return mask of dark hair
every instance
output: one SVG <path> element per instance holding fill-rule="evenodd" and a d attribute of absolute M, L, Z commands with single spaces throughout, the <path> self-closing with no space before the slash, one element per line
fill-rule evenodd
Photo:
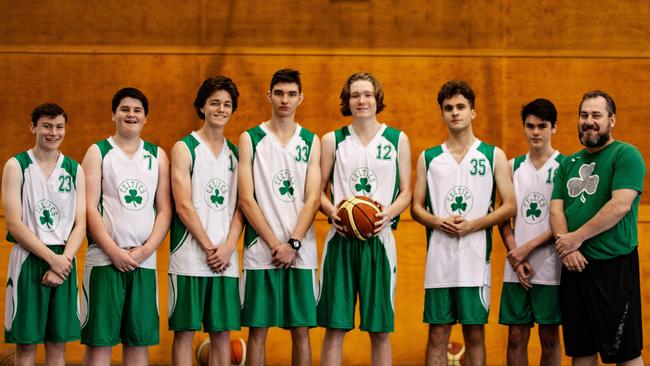
<path fill-rule="evenodd" d="M 39 105 L 33 109 L 31 113 L 31 117 L 32 125 L 36 126 L 39 119 L 44 116 L 54 118 L 58 116 L 62 116 L 67 123 L 67 115 L 63 108 L 56 104 L 52 103 L 45 103 Z"/>
<path fill-rule="evenodd" d="M 301 86 L 302 88 L 301 82 L 300 75 L 299 71 L 287 68 L 276 71 L 273 75 L 270 84 L 269 91 L 272 91 L 274 86 L 279 83 L 296 83 L 298 87 L 298 90 L 301 94 Z"/>
<path fill-rule="evenodd" d="M 378 79 L 375 78 L 372 74 L 364 72 L 360 72 L 351 75 L 346 81 L 340 94 L 341 104 L 340 102 L 342 116 L 351 116 L 352 114 L 349 104 L 350 94 L 350 88 L 353 82 L 363 80 L 368 81 L 372 83 L 374 90 L 374 95 L 376 102 L 376 114 L 379 114 L 386 106 L 383 101 L 384 97 L 383 89 Z"/>
<path fill-rule="evenodd" d="M 584 94 L 580 103 L 579 108 L 579 115 L 581 112 L 582 105 L 585 100 L 600 97 L 604 98 L 606 101 L 606 106 L 608 113 L 608 118 L 617 113 L 616 112 L 616 105 L 612 97 L 607 93 L 600 90 L 593 90 Z"/>
<path fill-rule="evenodd" d="M 463 95 L 469 102 L 471 109 L 474 109 L 475 101 L 475 93 L 467 83 L 467 82 L 460 80 L 452 80 L 445 83 L 441 88 L 439 92 L 437 97 L 437 101 L 441 109 L 444 101 L 445 100 L 459 94 Z"/>
<path fill-rule="evenodd" d="M 112 102 L 112 112 L 115 113 L 120 103 L 123 99 L 128 97 L 132 98 L 137 99 L 141 102 L 144 110 L 145 116 L 148 114 L 149 109 L 148 104 L 148 100 L 144 93 L 139 90 L 135 88 L 129 87 L 120 89 L 113 97 Z"/>
<path fill-rule="evenodd" d="M 239 95 L 238 89 L 234 83 L 230 78 L 220 75 L 221 76 L 212 77 L 204 80 L 197 92 L 197 94 L 193 104 L 196 110 L 197 114 L 201 119 L 205 119 L 205 115 L 201 110 L 204 106 L 208 98 L 217 91 L 223 90 L 229 93 L 232 101 L 232 112 L 236 111 L 238 104 L 237 100 Z"/>
<path fill-rule="evenodd" d="M 522 109 L 521 114 L 522 121 L 524 124 L 526 119 L 529 115 L 533 115 L 539 118 L 543 121 L 547 121 L 550 122 L 552 127 L 554 127 L 556 123 L 557 119 L 557 111 L 554 105 L 549 99 L 539 98 L 525 105 Z"/>

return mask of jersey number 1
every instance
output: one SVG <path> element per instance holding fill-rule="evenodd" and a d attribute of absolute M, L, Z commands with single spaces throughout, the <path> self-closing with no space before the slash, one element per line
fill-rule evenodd
<path fill-rule="evenodd" d="M 547 184 L 550 184 L 554 182 L 555 174 L 555 172 L 553 168 L 548 168 L 548 173 L 546 181 Z"/>

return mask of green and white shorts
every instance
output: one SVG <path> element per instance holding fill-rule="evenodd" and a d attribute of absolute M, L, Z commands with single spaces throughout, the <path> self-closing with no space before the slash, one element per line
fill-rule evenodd
<path fill-rule="evenodd" d="M 499 316 L 499 323 L 509 325 L 531 325 L 534 323 L 545 325 L 557 325 L 561 324 L 561 314 L 559 296 L 559 285 L 545 285 L 533 284 L 533 287 L 528 291 L 522 287 L 519 283 L 514 283 L 504 282 L 501 297 L 501 302 Z"/>
<path fill-rule="evenodd" d="M 64 282 L 60 285 L 55 287 L 42 286 L 42 279 L 44 275 L 50 268 L 46 262 L 15 243 L 10 254 L 8 276 L 6 291 L 5 322 L 5 342 L 19 344 L 40 344 L 45 342 L 62 343 L 77 340 L 80 336 L 80 324 L 78 310 L 78 294 L 76 264 L 74 260 L 71 272 Z M 62 254 L 65 246 L 48 246 L 55 254 Z"/>
<path fill-rule="evenodd" d="M 288 269 L 244 270 L 242 283 L 244 295 L 242 301 L 241 326 L 266 328 L 267 327 L 280 327 L 284 328 L 301 327 L 316 327 L 316 301 L 318 288 L 316 277 L 316 270 L 290 268 Z"/>
<path fill-rule="evenodd" d="M 133 271 L 121 272 L 112 265 L 104 266 L 86 266 L 83 279 L 83 299 L 81 311 L 82 326 L 81 331 L 81 343 L 90 346 L 113 346 L 119 343 L 129 346 L 144 346 L 157 345 L 159 341 L 159 325 L 157 275 L 155 269 L 137 268 Z"/>
<path fill-rule="evenodd" d="M 205 332 L 218 332 L 240 329 L 240 306 L 239 279 L 235 277 L 218 276 L 204 277 L 168 274 L 168 322 L 170 330 L 179 331 L 192 331 L 201 330 L 202 325 Z"/>
<path fill-rule="evenodd" d="M 423 322 L 436 325 L 461 323 L 467 325 L 481 325 L 487 323 L 489 313 L 490 291 L 490 286 L 485 285 L 481 287 L 462 287 L 440 288 L 431 288 L 425 289 L 424 313 Z"/>
<path fill-rule="evenodd" d="M 328 233 L 321 271 L 321 295 L 317 304 L 318 325 L 322 327 L 347 330 L 353 329 L 355 325 L 355 311 L 357 295 L 359 299 L 360 329 L 369 332 L 392 332 L 394 328 L 394 295 L 396 280 L 396 255 L 394 237 L 391 230 L 385 230 L 376 237 L 363 241 L 345 238 L 332 229 Z"/>

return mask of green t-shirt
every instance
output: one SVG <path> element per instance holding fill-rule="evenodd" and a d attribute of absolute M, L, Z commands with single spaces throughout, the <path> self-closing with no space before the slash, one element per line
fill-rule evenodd
<path fill-rule="evenodd" d="M 633 202 L 630 210 L 615 226 L 584 242 L 579 250 L 586 258 L 597 260 L 608 259 L 628 254 L 638 246 L 638 230 L 637 225 L 639 200 L 643 185 L 645 173 L 645 164 L 642 156 L 638 149 L 631 145 L 623 142 L 615 141 L 598 152 L 590 153 L 584 149 L 568 157 L 557 171 L 552 199 L 560 199 L 564 201 L 564 213 L 566 217 L 569 232 L 575 231 L 593 217 L 612 197 L 612 191 L 620 189 L 633 189 L 640 193 Z"/>

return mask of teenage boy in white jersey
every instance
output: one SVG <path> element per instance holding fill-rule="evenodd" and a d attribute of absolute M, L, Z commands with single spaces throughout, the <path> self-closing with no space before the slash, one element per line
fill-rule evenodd
<path fill-rule="evenodd" d="M 425 274 L 425 297 L 424 322 L 429 324 L 429 331 L 426 356 L 426 365 L 447 365 L 447 347 L 452 325 L 458 322 L 462 323 L 467 359 L 471 365 L 484 365 L 486 361 L 484 333 L 484 325 L 487 321 L 489 308 L 491 232 L 491 227 L 513 217 L 516 211 L 515 199 L 506 156 L 501 149 L 482 142 L 475 137 L 472 130 L 472 120 L 477 116 L 474 108 L 475 94 L 466 82 L 453 80 L 444 84 L 438 94 L 437 100 L 442 112 L 443 120 L 448 129 L 448 139 L 442 144 L 424 151 L 417 161 L 417 175 L 411 211 L 413 218 L 427 228 L 427 254 Z M 496 187 L 502 202 L 500 207 L 493 209 Z"/>
<path fill-rule="evenodd" d="M 370 73 L 356 73 L 347 78 L 341 93 L 341 111 L 344 116 L 353 116 L 352 124 L 326 134 L 323 138 L 323 151 L 321 163 L 321 211 L 329 218 L 333 225 L 326 238 L 321 275 L 321 296 L 318 303 L 318 325 L 326 328 L 321 359 L 321 365 L 342 365 L 342 345 L 345 334 L 354 328 L 354 318 L 357 295 L 360 303 L 360 329 L 369 333 L 371 344 L 371 361 L 373 365 L 391 365 L 392 354 L 389 334 L 394 330 L 394 295 L 396 279 L 396 246 L 392 230 L 396 228 L 399 216 L 408 205 L 411 198 L 410 177 L 410 154 L 409 141 L 405 133 L 377 121 L 377 116 L 384 108 L 382 87 L 378 80 Z M 353 196 L 367 196 L 381 204 L 381 212 L 375 230 L 376 236 L 364 241 L 346 238 L 341 232 L 335 204 Z"/>
<path fill-rule="evenodd" d="M 41 104 L 32 111 L 30 128 L 36 139 L 34 147 L 9 159 L 4 168 L 2 184 L 2 193 L 8 241 L 14 243 L 9 259 L 5 312 L 5 342 L 16 344 L 15 365 L 35 365 L 36 344 L 45 344 L 45 359 L 47 365 L 65 365 L 65 342 L 79 339 L 80 326 L 77 311 L 78 296 L 76 267 L 74 257 L 82 242 L 85 231 L 85 185 L 83 171 L 76 162 L 60 152 L 59 148 L 64 139 L 67 116 L 63 109 L 55 104 Z"/>
<path fill-rule="evenodd" d="M 559 297 L 560 272 L 562 263 L 555 249 L 550 224 L 550 216 L 549 211 L 555 172 L 565 157 L 551 146 L 552 135 L 556 133 L 557 110 L 551 101 L 539 98 L 524 106 L 521 113 L 525 135 L 529 145 L 529 153 L 509 160 L 509 168 L 512 175 L 518 210 L 514 220 L 514 232 L 510 220 L 498 225 L 508 254 L 508 260 L 505 264 L 504 279 L 499 316 L 499 323 L 509 325 L 507 356 L 508 365 L 528 365 L 528 355 L 527 351 L 531 325 L 539 323 L 539 336 L 542 350 L 540 365 L 561 365 L 561 349 L 559 337 L 559 325 L 561 321 Z"/>
<path fill-rule="evenodd" d="M 169 278 L 169 328 L 175 332 L 172 348 L 172 364 L 192 366 L 192 342 L 195 331 L 203 329 L 210 336 L 210 365 L 230 365 L 230 330 L 240 330 L 240 308 L 237 242 L 243 228 L 242 216 L 237 208 L 237 148 L 224 137 L 224 128 L 236 110 L 239 92 L 231 79 L 224 76 L 217 76 L 205 80 L 197 92 L 194 104 L 197 113 L 204 123 L 200 129 L 184 137 L 173 146 L 171 154 L 172 191 L 176 208 L 171 227 Z"/>
<path fill-rule="evenodd" d="M 87 201 L 87 214 L 89 238 L 83 281 L 83 290 L 81 343 L 87 345 L 85 364 L 94 365 L 110 365 L 112 346 L 121 342 L 123 346 L 123 365 L 144 365 L 148 363 L 148 346 L 159 344 L 159 327 L 157 299 L 156 260 L 155 252 L 167 233 L 171 219 L 171 205 L 168 160 L 164 150 L 139 138 L 146 121 L 148 112 L 148 100 L 142 92 L 133 88 L 123 88 L 114 95 L 112 102 L 113 120 L 117 129 L 114 135 L 91 146 L 86 153 L 82 164 L 86 173 Z"/>
<path fill-rule="evenodd" d="M 271 119 L 243 133 L 239 141 L 240 162 L 238 174 L 240 207 L 248 222 L 244 238 L 244 287 L 241 324 L 250 327 L 247 351 L 247 365 L 264 365 L 266 337 L 270 326 L 290 329 L 292 337 L 292 365 L 311 365 L 311 348 L 309 338 L 309 328 L 316 325 L 316 301 L 318 289 L 316 276 L 317 262 L 316 244 L 312 223 L 319 207 L 320 161 L 320 143 L 318 137 L 295 122 L 295 113 L 303 98 L 299 71 L 284 68 L 274 74 L 271 81 L 268 96 L 272 109 Z"/>

